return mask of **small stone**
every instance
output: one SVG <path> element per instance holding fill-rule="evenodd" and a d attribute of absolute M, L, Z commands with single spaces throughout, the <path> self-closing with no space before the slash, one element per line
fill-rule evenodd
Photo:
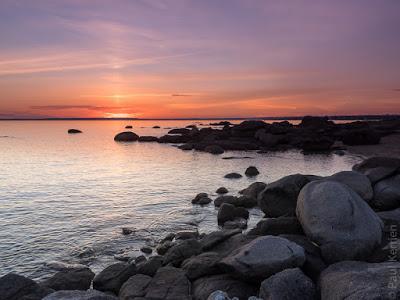
<path fill-rule="evenodd" d="M 124 235 L 128 235 L 134 232 L 133 231 L 133 230 L 128 228 L 124 228 L 126 227 L 122 228 L 122 234 Z"/>
<path fill-rule="evenodd" d="M 234 173 L 229 173 L 224 176 L 225 178 L 230 179 L 238 179 L 242 177 L 242 175 L 238 173 L 232 172 Z"/>
<path fill-rule="evenodd" d="M 153 250 L 151 250 L 153 249 L 147 246 L 145 246 L 141 248 L 140 251 L 146 254 L 151 254 Z"/>
<path fill-rule="evenodd" d="M 249 177 L 253 177 L 258 175 L 259 173 L 258 169 L 254 166 L 251 166 L 247 168 L 245 172 L 245 175 Z"/>

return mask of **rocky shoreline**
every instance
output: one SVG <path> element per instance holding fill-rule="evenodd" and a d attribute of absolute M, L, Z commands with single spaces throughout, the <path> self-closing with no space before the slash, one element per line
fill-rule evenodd
<path fill-rule="evenodd" d="M 193 205 L 214 205 L 218 211 L 217 221 L 221 229 L 208 234 L 191 231 L 171 233 L 161 239 L 155 250 L 144 246 L 141 252 L 148 253 L 157 252 L 147 259 L 142 255 L 132 261 L 116 263 L 95 274 L 85 266 L 63 269 L 40 283 L 16 274 L 9 274 L 0 278 L 0 300 L 53 300 L 57 299 L 96 300 L 108 299 L 135 300 L 204 300 L 317 299 L 400 299 L 400 273 L 398 233 L 400 222 L 400 158 L 374 157 L 354 166 L 352 171 L 343 171 L 328 177 L 294 174 L 271 183 L 256 182 L 236 195 L 227 195 L 228 190 L 222 187 L 217 190 L 219 197 L 212 199 L 203 192 L 192 199 Z M 265 216 L 255 227 L 246 230 L 250 207 L 262 210 Z M 260 170 L 250 166 L 245 172 L 247 176 L 256 176 Z M 131 234 L 125 228 L 123 234 Z"/>

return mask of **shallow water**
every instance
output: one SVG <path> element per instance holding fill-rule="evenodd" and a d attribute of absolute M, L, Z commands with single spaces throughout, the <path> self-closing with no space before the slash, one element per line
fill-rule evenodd
<path fill-rule="evenodd" d="M 255 181 L 271 182 L 289 174 L 298 173 L 329 175 L 341 170 L 348 170 L 360 159 L 351 155 L 339 156 L 333 154 L 305 155 L 297 151 L 264 154 L 235 152 L 227 152 L 221 156 L 189 151 L 185 152 L 167 144 L 149 143 L 117 143 L 112 139 L 116 133 L 123 131 L 126 124 L 134 125 L 133 131 L 140 135 L 163 135 L 169 130 L 164 127 L 180 127 L 197 123 L 210 123 L 206 121 L 193 122 L 189 121 L 2 121 L 0 128 L 0 276 L 12 271 L 37 279 L 43 278 L 54 272 L 48 262 L 84 263 L 96 271 L 115 261 L 114 255 L 120 254 L 138 256 L 140 246 L 152 245 L 168 232 L 185 229 L 190 230 L 199 228 L 200 232 L 208 232 L 217 228 L 215 206 L 193 207 L 189 201 L 199 192 L 207 192 L 214 196 L 217 188 L 225 185 L 233 194 Z M 224 174 L 235 171 L 242 173 L 250 165 L 256 166 L 262 173 L 255 179 L 244 178 L 236 180 L 225 179 Z M 254 209 L 251 213 L 250 224 L 254 224 L 262 215 Z M 136 230 L 132 235 L 125 236 L 120 233 L 123 226 Z M 80 128 L 84 134 L 67 135 L 68 128 Z M 253 159 L 242 159 L 226 160 L 221 158 L 228 156 L 249 156 Z M 153 129 L 153 125 L 160 125 L 163 129 Z"/>

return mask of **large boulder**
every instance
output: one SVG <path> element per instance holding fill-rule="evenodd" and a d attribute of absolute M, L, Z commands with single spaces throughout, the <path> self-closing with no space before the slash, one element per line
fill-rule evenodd
<path fill-rule="evenodd" d="M 137 141 L 139 138 L 139 136 L 132 132 L 128 131 L 126 132 L 122 132 L 118 134 L 114 137 L 114 140 L 120 142 L 130 142 Z"/>
<path fill-rule="evenodd" d="M 233 229 L 231 230 L 220 230 L 212 232 L 203 236 L 200 241 L 202 250 L 204 251 L 208 251 L 209 250 L 218 244 L 221 243 L 226 240 L 233 236 L 241 233 L 241 229 Z"/>
<path fill-rule="evenodd" d="M 241 194 L 248 197 L 257 199 L 260 193 L 264 190 L 267 185 L 268 184 L 266 184 L 262 182 L 255 182 L 246 188 L 238 192 Z"/>
<path fill-rule="evenodd" d="M 310 182 L 309 178 L 307 176 L 299 174 L 289 175 L 267 185 L 265 189 L 259 194 L 258 201 L 259 206 L 267 217 L 275 217 L 286 216 L 295 214 L 296 205 L 297 201 L 297 197 L 301 190 L 306 184 Z"/>
<path fill-rule="evenodd" d="M 296 217 L 281 217 L 277 218 L 265 218 L 261 220 L 257 223 L 256 227 L 249 231 L 249 234 L 258 235 L 269 235 L 292 234 L 303 234 L 303 230 L 301 225 L 299 221 L 298 221 Z"/>
<path fill-rule="evenodd" d="M 72 269 L 62 270 L 43 282 L 42 285 L 50 288 L 57 291 L 60 290 L 86 290 L 90 288 L 93 279 L 95 275 L 88 267 L 84 269 Z"/>
<path fill-rule="evenodd" d="M 182 269 L 186 271 L 187 277 L 192 281 L 198 278 L 209 275 L 213 275 L 221 273 L 221 271 L 218 266 L 218 264 L 221 258 L 219 254 L 214 252 L 205 252 L 199 255 L 188 259 L 184 261 L 182 265 Z"/>
<path fill-rule="evenodd" d="M 397 171 L 400 170 L 400 159 L 396 158 L 386 157 L 373 157 L 363 161 L 360 163 L 353 166 L 353 170 L 362 173 L 368 177 L 373 184 L 383 179 L 392 175 Z"/>
<path fill-rule="evenodd" d="M 320 277 L 319 283 L 321 294 L 321 299 L 328 300 L 344 299 L 349 300 L 356 300 L 361 299 L 365 300 L 386 299 L 400 299 L 400 290 L 399 286 L 400 278 L 400 264 L 396 262 L 378 263 L 369 263 L 354 261 L 346 261 L 331 265 L 327 269 L 323 271 Z"/>
<path fill-rule="evenodd" d="M 216 291 L 219 290 L 227 293 L 229 297 L 237 297 L 241 300 L 247 300 L 251 296 L 257 295 L 258 290 L 257 286 L 246 283 L 236 279 L 226 274 L 221 275 L 207 276 L 198 279 L 194 281 L 192 286 L 193 294 L 193 300 L 207 300 L 210 295 L 211 294 Z"/>
<path fill-rule="evenodd" d="M 248 219 L 249 217 L 249 212 L 244 208 L 240 207 L 236 207 L 233 205 L 227 203 L 223 203 L 220 208 L 219 208 L 217 217 L 218 221 L 219 224 L 223 224 L 227 221 L 231 221 L 237 218 L 241 218 Z"/>
<path fill-rule="evenodd" d="M 138 274 L 142 274 L 150 276 L 154 276 L 158 270 L 158 269 L 162 267 L 163 259 L 163 257 L 161 256 L 156 255 L 149 258 L 148 260 L 137 265 L 137 272 Z"/>
<path fill-rule="evenodd" d="M 185 273 L 183 270 L 168 266 L 159 269 L 147 287 L 145 299 L 158 300 L 191 300 L 190 292 L 191 290 L 191 286 L 189 281 L 185 275 Z"/>
<path fill-rule="evenodd" d="M 373 191 L 371 183 L 369 179 L 366 175 L 357 172 L 351 171 L 343 171 L 328 177 L 327 180 L 337 181 L 346 185 L 358 194 L 366 201 L 369 202 L 373 199 Z"/>
<path fill-rule="evenodd" d="M 186 259 L 201 253 L 201 244 L 195 239 L 187 239 L 189 240 L 184 240 L 180 242 L 168 249 L 164 256 L 163 263 L 164 265 L 171 264 L 176 267 L 179 267 L 182 262 Z"/>
<path fill-rule="evenodd" d="M 240 248 L 235 250 L 221 261 L 221 267 L 232 273 L 232 274 L 245 280 L 261 280 L 285 269 L 290 268 L 301 267 L 305 261 L 305 254 L 304 249 L 297 244 L 290 241 L 284 238 L 273 236 L 264 236 L 255 239 L 246 245 Z"/>
<path fill-rule="evenodd" d="M 369 129 L 358 129 L 348 130 L 343 134 L 342 138 L 342 142 L 346 145 L 368 145 L 379 144 L 381 136 L 374 130 L 372 129 L 367 128 Z"/>
<path fill-rule="evenodd" d="M 135 298 L 136 297 L 144 297 L 146 294 L 146 290 L 152 279 L 152 277 L 146 275 L 140 274 L 136 274 L 128 279 L 122 286 L 119 293 L 119 299 L 122 300 L 131 300 Z"/>
<path fill-rule="evenodd" d="M 130 277 L 136 274 L 136 266 L 133 264 L 121 263 L 117 263 L 107 267 L 94 277 L 93 284 L 93 288 L 101 291 L 108 292 L 112 292 L 117 295 L 121 287 Z"/>
<path fill-rule="evenodd" d="M 63 291 L 58 291 L 49 295 L 42 299 L 45 300 L 118 300 L 118 298 L 108 294 L 95 290 L 89 290 L 85 291 L 77 290 L 61 290 Z"/>
<path fill-rule="evenodd" d="M 381 241 L 383 224 L 376 214 L 360 196 L 347 186 L 338 182 L 322 180 L 309 183 L 302 189 L 298 197 L 296 213 L 305 233 L 310 239 L 321 247 L 323 258 L 328 262 L 335 262 L 343 260 L 360 259 L 367 257 Z"/>
<path fill-rule="evenodd" d="M 379 210 L 391 210 L 400 207 L 400 174 L 384 179 L 375 184 L 374 189 L 374 197 L 371 203 L 373 207 Z"/>
<path fill-rule="evenodd" d="M 284 299 L 309 300 L 317 299 L 317 291 L 315 286 L 311 279 L 306 276 L 299 268 L 293 268 L 284 270 L 268 278 L 261 283 L 259 297 L 265 300 Z"/>
<path fill-rule="evenodd" d="M 53 290 L 48 288 L 43 287 L 38 284 L 34 281 L 25 277 L 16 274 L 10 273 L 0 278 L 0 300 L 39 300 L 49 294 L 53 292 Z"/>

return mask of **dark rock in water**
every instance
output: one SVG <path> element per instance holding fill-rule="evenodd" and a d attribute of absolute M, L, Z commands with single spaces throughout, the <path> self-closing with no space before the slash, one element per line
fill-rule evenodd
<path fill-rule="evenodd" d="M 86 290 L 90 288 L 93 279 L 95 275 L 89 268 L 84 269 L 73 269 L 60 271 L 50 278 L 42 282 L 42 286 L 50 288 L 56 291 L 61 290 Z"/>
<path fill-rule="evenodd" d="M 274 236 L 264 236 L 255 239 L 246 245 L 240 248 L 235 250 L 221 261 L 221 267 L 245 280 L 261 280 L 286 269 L 290 268 L 301 267 L 305 261 L 305 254 L 304 249 L 297 244 L 283 238 Z"/>
<path fill-rule="evenodd" d="M 161 137 L 160 137 L 158 141 L 161 143 L 170 143 L 174 144 L 187 143 L 190 139 L 190 137 L 189 136 L 179 135 L 171 135 L 167 134 L 169 135 L 165 135 Z"/>
<path fill-rule="evenodd" d="M 371 129 L 357 129 L 353 130 L 350 130 L 346 131 L 343 135 L 342 140 L 345 145 L 368 145 L 379 144 L 381 138 L 379 134 L 375 131 Z"/>
<path fill-rule="evenodd" d="M 138 140 L 140 142 L 158 142 L 158 138 L 153 136 L 140 136 Z"/>
<path fill-rule="evenodd" d="M 137 273 L 147 275 L 153 277 L 156 273 L 158 269 L 162 267 L 163 257 L 161 256 L 152 256 L 146 261 L 137 265 Z"/>
<path fill-rule="evenodd" d="M 374 189 L 374 197 L 370 205 L 379 210 L 389 210 L 400 207 L 400 174 L 384 179 L 375 184 Z"/>
<path fill-rule="evenodd" d="M 229 157 L 224 157 L 221 159 L 228 160 L 243 159 L 253 159 L 253 157 L 245 156 L 238 157 L 234 156 L 227 156 Z"/>
<path fill-rule="evenodd" d="M 128 279 L 122 286 L 119 293 L 119 299 L 122 300 L 131 300 L 136 298 L 134 297 L 144 297 L 146 294 L 146 290 L 152 279 L 152 277 L 146 275 L 140 274 L 136 274 Z"/>
<path fill-rule="evenodd" d="M 41 286 L 34 281 L 25 277 L 16 274 L 10 273 L 0 278 L 0 300 L 19 300 L 24 299 L 31 300 L 39 300 L 49 294 L 54 290 Z"/>
<path fill-rule="evenodd" d="M 182 269 L 186 271 L 187 277 L 192 281 L 198 278 L 209 275 L 213 275 L 221 273 L 221 271 L 218 266 L 218 264 L 221 259 L 220 255 L 214 252 L 205 252 L 201 254 L 187 259 L 182 263 Z"/>
<path fill-rule="evenodd" d="M 216 207 L 220 207 L 223 203 L 228 203 L 236 206 L 238 197 L 230 195 L 223 195 L 218 197 L 214 200 L 214 204 Z"/>
<path fill-rule="evenodd" d="M 315 181 L 306 185 L 301 191 L 298 197 L 296 213 L 305 233 L 310 240 L 321 246 L 322 255 L 325 260 L 330 263 L 344 260 L 361 259 L 368 257 L 376 247 L 380 244 L 382 236 L 383 223 L 376 214 L 360 196 L 347 186 L 338 182 L 330 181 Z"/>
<path fill-rule="evenodd" d="M 191 240 L 184 240 L 171 247 L 165 254 L 163 260 L 163 264 L 166 265 L 171 263 L 174 267 L 179 267 L 182 262 L 186 259 L 193 256 L 197 255 L 201 253 L 201 245 L 198 240 L 193 239 L 189 239 Z"/>
<path fill-rule="evenodd" d="M 223 148 L 217 145 L 210 145 L 206 147 L 205 147 L 204 151 L 212 154 L 223 154 L 225 152 Z"/>
<path fill-rule="evenodd" d="M 285 299 L 308 300 L 312 300 L 317 299 L 317 290 L 314 284 L 311 279 L 306 276 L 299 268 L 295 268 L 282 271 L 270 277 L 262 282 L 259 296 L 263 299 Z"/>
<path fill-rule="evenodd" d="M 246 120 L 237 125 L 232 126 L 232 134 L 235 136 L 249 136 L 245 134 L 242 133 L 249 132 L 250 132 L 250 136 L 254 137 L 254 133 L 259 129 L 265 128 L 269 125 L 263 121 L 259 120 Z"/>
<path fill-rule="evenodd" d="M 326 180 L 336 181 L 345 184 L 358 194 L 366 201 L 369 202 L 373 199 L 373 191 L 371 183 L 367 176 L 357 172 L 351 171 L 342 171 L 326 178 Z"/>
<path fill-rule="evenodd" d="M 224 230 L 241 229 L 241 230 L 247 228 L 247 220 L 242 218 L 238 218 L 232 221 L 228 221 L 224 222 L 223 227 Z"/>
<path fill-rule="evenodd" d="M 334 143 L 334 141 L 332 138 L 325 136 L 312 135 L 304 139 L 304 140 L 301 146 L 302 150 L 306 152 L 312 152 L 329 151 Z"/>
<path fill-rule="evenodd" d="M 204 205 L 209 203 L 213 201 L 209 198 L 207 193 L 198 193 L 195 198 L 192 200 L 192 204 L 195 204 Z"/>
<path fill-rule="evenodd" d="M 236 218 L 241 218 L 248 219 L 249 217 L 249 212 L 244 208 L 240 207 L 236 207 L 232 205 L 227 203 L 223 203 L 219 209 L 217 218 L 219 224 L 222 224 L 227 221 L 231 221 L 235 219 Z"/>
<path fill-rule="evenodd" d="M 190 133 L 191 131 L 190 129 L 184 128 L 176 128 L 174 129 L 173 129 L 169 131 L 168 130 L 168 134 L 176 134 L 185 135 Z"/>
<path fill-rule="evenodd" d="M 163 267 L 158 270 L 156 274 L 151 281 L 147 288 L 146 292 L 145 299 L 158 300 L 190 300 L 191 298 L 190 294 L 191 288 L 190 282 L 185 275 L 184 271 L 180 269 L 172 267 Z"/>
<path fill-rule="evenodd" d="M 160 255 L 163 255 L 175 244 L 171 241 L 167 240 L 159 244 L 156 248 L 157 253 Z"/>
<path fill-rule="evenodd" d="M 289 234 L 280 235 L 280 236 L 289 240 L 297 244 L 303 248 L 305 252 L 306 260 L 302 268 L 303 272 L 309 277 L 316 282 L 319 278 L 320 274 L 327 266 L 323 259 L 322 260 L 321 252 L 320 248 L 315 244 L 310 241 L 307 237 L 303 235 Z"/>
<path fill-rule="evenodd" d="M 353 170 L 362 173 L 368 177 L 373 184 L 387 177 L 391 176 L 398 170 L 400 170 L 400 159 L 396 158 L 384 157 L 373 157 L 368 159 L 367 159 L 360 163 L 353 166 Z"/>
<path fill-rule="evenodd" d="M 139 264 L 143 263 L 147 261 L 146 257 L 143 255 L 139 255 L 138 257 L 134 258 L 134 262 L 135 264 Z"/>
<path fill-rule="evenodd" d="M 258 286 L 249 284 L 236 279 L 226 274 L 221 275 L 207 276 L 198 279 L 194 281 L 192 286 L 193 292 L 193 300 L 207 300 L 210 295 L 214 292 L 218 290 L 226 292 L 230 297 L 237 297 L 241 300 L 247 300 L 251 296 L 255 296 L 258 292 Z"/>
<path fill-rule="evenodd" d="M 47 296 L 47 297 L 43 298 L 43 300 L 118 300 L 118 298 L 108 294 L 95 290 L 90 290 L 84 291 L 75 290 L 71 291 L 58 291 Z M 31 300 L 31 298 L 28 299 Z"/>
<path fill-rule="evenodd" d="M 320 277 L 319 286 L 321 293 L 321 299 L 331 300 L 342 299 L 363 299 L 367 300 L 380 299 L 400 299 L 400 293 L 399 285 L 400 279 L 400 264 L 396 262 L 380 263 L 369 263 L 354 261 L 346 261 L 331 265 L 327 269 L 323 271 Z"/>
<path fill-rule="evenodd" d="M 145 246 L 141 248 L 140 251 L 146 254 L 151 254 L 152 252 L 152 248 L 148 247 L 149 246 Z"/>
<path fill-rule="evenodd" d="M 345 155 L 345 151 L 343 150 L 335 150 L 333 153 L 339 156 L 344 156 Z"/>
<path fill-rule="evenodd" d="M 237 179 L 242 177 L 242 175 L 237 173 L 229 173 L 224 176 L 224 177 L 228 179 Z"/>
<path fill-rule="evenodd" d="M 191 143 L 188 143 L 178 146 L 178 148 L 185 151 L 189 151 L 194 149 L 194 145 Z"/>
<path fill-rule="evenodd" d="M 237 202 L 237 206 L 248 208 L 252 208 L 256 206 L 257 206 L 258 202 L 257 203 L 257 198 L 255 198 L 243 195 L 243 196 L 238 197 Z"/>
<path fill-rule="evenodd" d="M 132 125 L 129 125 L 125 126 L 125 129 L 132 129 L 134 127 Z"/>
<path fill-rule="evenodd" d="M 288 215 L 294 215 L 297 201 L 297 197 L 303 187 L 310 181 L 308 177 L 304 175 L 298 174 L 293 175 L 289 175 L 267 185 L 265 189 L 261 192 L 259 196 L 258 201 L 259 206 L 266 215 L 268 217 L 278 217 Z"/>
<path fill-rule="evenodd" d="M 204 251 L 208 251 L 209 250 L 220 243 L 228 239 L 234 235 L 240 234 L 242 230 L 218 230 L 205 235 L 200 241 L 202 250 Z"/>
<path fill-rule="evenodd" d="M 124 228 L 126 227 L 122 228 L 122 234 L 124 235 L 128 235 L 134 232 L 133 231 L 133 230 L 128 228 Z"/>
<path fill-rule="evenodd" d="M 258 169 L 256 167 L 252 166 L 251 166 L 247 168 L 245 172 L 245 175 L 250 177 L 257 176 L 259 173 Z"/>
<path fill-rule="evenodd" d="M 261 182 L 254 182 L 248 187 L 247 188 L 240 191 L 239 192 L 239 193 L 249 197 L 257 199 L 260 193 L 264 190 L 267 185 L 265 183 Z"/>
<path fill-rule="evenodd" d="M 216 123 L 211 123 L 208 125 L 213 126 L 221 126 L 232 125 L 231 122 L 227 121 L 221 121 Z"/>
<path fill-rule="evenodd" d="M 151 127 L 154 129 L 160 129 L 160 126 L 156 126 L 158 125 Z"/>
<path fill-rule="evenodd" d="M 94 277 L 93 284 L 93 288 L 105 292 L 112 292 L 117 295 L 118 295 L 120 289 L 123 283 L 127 281 L 130 277 L 136 274 L 136 266 L 132 264 L 117 263 L 107 267 Z"/>
<path fill-rule="evenodd" d="M 221 187 L 217 189 L 216 192 L 218 194 L 224 194 L 228 193 L 228 191 L 225 187 Z"/>
<path fill-rule="evenodd" d="M 301 127 L 309 127 L 317 129 L 320 129 L 329 126 L 334 125 L 334 124 L 331 120 L 330 122 L 328 117 L 304 116 L 300 124 L 298 125 Z"/>
<path fill-rule="evenodd" d="M 172 232 L 170 233 L 169 233 L 160 241 L 163 242 L 168 241 L 172 241 L 175 237 L 176 234 Z"/>
<path fill-rule="evenodd" d="M 260 220 L 257 224 L 256 227 L 249 231 L 249 234 L 256 235 L 270 235 L 293 234 L 303 234 L 303 230 L 300 223 L 296 217 L 281 217 L 277 218 L 268 218 Z"/>
<path fill-rule="evenodd" d="M 199 238 L 199 232 L 197 231 L 180 231 L 176 233 L 175 238 L 176 240 L 180 240 L 195 239 Z"/>
<path fill-rule="evenodd" d="M 216 207 L 220 207 L 223 203 L 227 203 L 233 205 L 237 207 L 241 207 L 250 208 L 257 206 L 257 202 L 256 198 L 254 198 L 246 196 L 242 196 L 238 197 L 230 195 L 223 195 L 218 197 L 214 200 L 214 204 Z"/>
<path fill-rule="evenodd" d="M 115 141 L 126 142 L 130 142 L 137 141 L 139 138 L 140 137 L 136 134 L 132 132 L 128 132 L 128 131 L 126 132 L 122 132 L 116 135 L 114 138 Z"/>
<path fill-rule="evenodd" d="M 82 133 L 82 131 L 77 129 L 69 129 L 68 132 L 70 134 L 75 134 Z"/>

